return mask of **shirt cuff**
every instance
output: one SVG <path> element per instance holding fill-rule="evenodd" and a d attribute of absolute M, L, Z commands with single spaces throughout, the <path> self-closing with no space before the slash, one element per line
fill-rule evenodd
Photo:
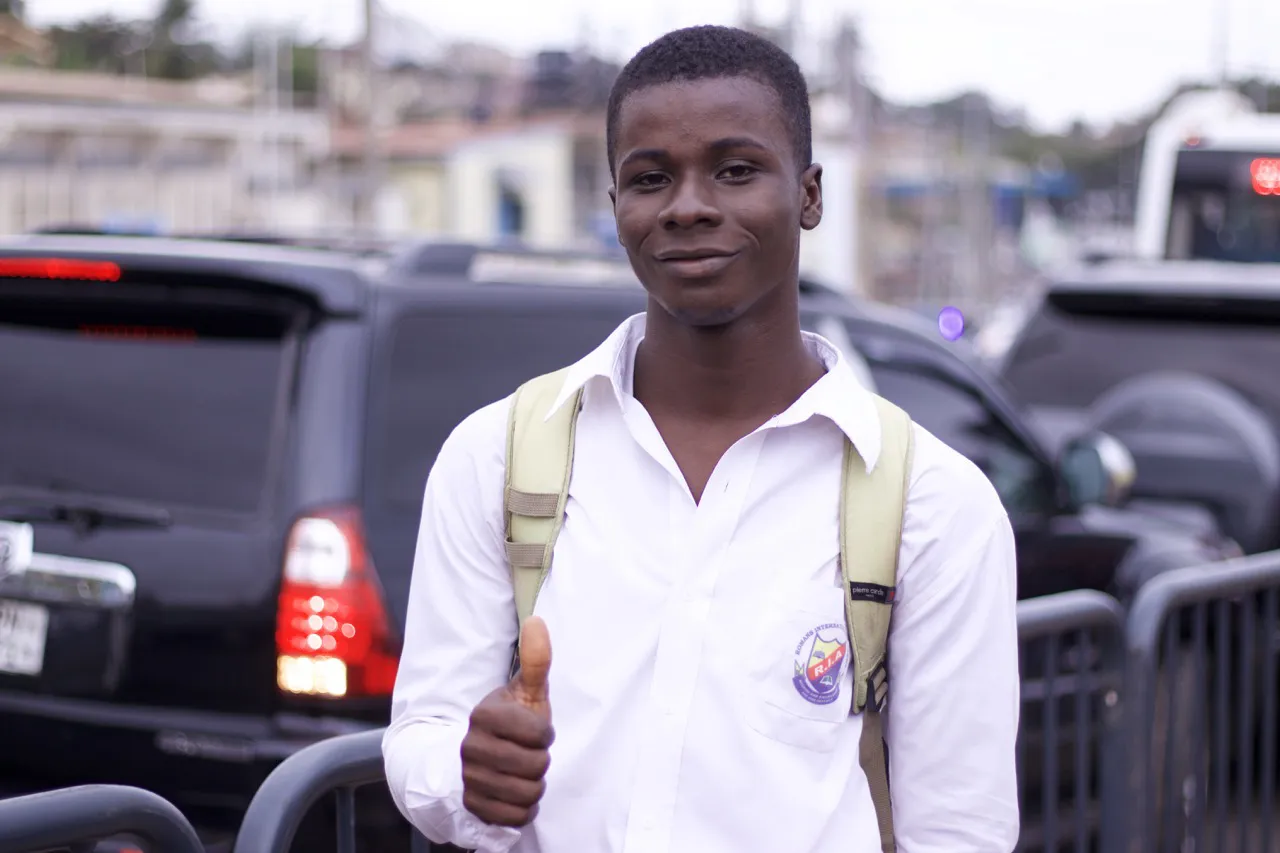
<path fill-rule="evenodd" d="M 508 853 L 522 837 L 522 831 L 517 828 L 491 825 L 485 823 L 469 812 L 463 810 L 454 816 L 454 823 L 458 830 L 458 846 L 481 853 Z"/>

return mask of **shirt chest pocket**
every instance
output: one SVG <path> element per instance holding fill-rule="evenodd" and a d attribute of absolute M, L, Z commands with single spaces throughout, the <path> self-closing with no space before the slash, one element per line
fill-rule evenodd
<path fill-rule="evenodd" d="M 808 581 L 796 589 L 772 597 L 754 638 L 747 645 L 751 651 L 746 692 L 746 715 L 751 728 L 764 737 L 812 751 L 827 752 L 835 748 L 841 727 L 848 721 L 852 699 L 851 652 L 844 612 L 843 591 L 833 578 L 827 583 Z"/>

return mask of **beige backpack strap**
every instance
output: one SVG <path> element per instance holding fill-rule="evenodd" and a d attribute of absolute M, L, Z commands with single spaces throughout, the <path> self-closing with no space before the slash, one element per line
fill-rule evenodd
<path fill-rule="evenodd" d="M 555 543 L 563 523 L 572 467 L 576 422 L 583 392 L 579 390 L 550 417 L 546 417 L 563 388 L 566 369 L 529 380 L 515 392 L 509 414 L 504 501 L 506 552 L 512 575 L 518 621 L 520 626 L 533 611 L 537 596 L 550 568 Z"/>
<path fill-rule="evenodd" d="M 882 444 L 878 461 L 870 473 L 850 442 L 846 442 L 843 464 L 840 558 L 846 590 L 846 614 L 852 651 L 851 668 L 854 680 L 853 713 L 864 715 L 860 747 L 860 763 L 868 780 L 878 822 L 883 853 L 893 853 L 895 846 L 882 715 L 888 697 L 887 646 L 890 618 L 895 597 L 899 547 L 913 455 L 913 428 L 908 414 L 882 398 L 874 396 L 881 424 Z"/>

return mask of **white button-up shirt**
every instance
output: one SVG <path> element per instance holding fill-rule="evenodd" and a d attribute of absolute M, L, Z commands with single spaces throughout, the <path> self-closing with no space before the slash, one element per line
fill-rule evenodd
<path fill-rule="evenodd" d="M 485 825 L 463 808 L 460 748 L 473 706 L 507 680 L 517 631 L 512 584 L 503 549 L 503 489 L 508 400 L 493 403 L 464 420 L 445 442 L 426 485 L 403 652 L 384 749 L 389 787 L 400 809 L 429 839 L 494 853 L 868 853 L 880 850 L 875 811 L 857 755 L 863 718 L 849 714 L 851 675 L 842 668 L 838 701 L 818 703 L 792 683 L 797 663 L 807 664 L 815 628 L 845 624 L 837 563 L 842 441 L 849 438 L 869 466 L 878 460 L 881 433 L 873 401 L 834 346 L 816 334 L 805 338 L 829 371 L 787 410 L 732 446 L 717 465 L 698 504 L 645 409 L 631 394 L 632 369 L 645 318 L 631 318 L 569 372 L 561 399 L 584 387 L 567 515 L 536 610 L 549 626 L 553 653 L 548 685 L 556 735 L 539 815 L 523 830 Z M 901 853 L 1013 850 L 1019 829 L 1014 757 L 1019 715 L 1014 542 L 1008 518 L 992 486 L 977 467 L 918 426 L 889 644 L 889 699 L 885 720 L 896 836 Z"/>

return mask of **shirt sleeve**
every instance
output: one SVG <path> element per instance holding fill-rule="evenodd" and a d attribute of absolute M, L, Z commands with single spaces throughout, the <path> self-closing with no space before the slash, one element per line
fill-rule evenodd
<path fill-rule="evenodd" d="M 1020 705 L 1016 607 L 1016 554 L 1012 528 L 993 486 L 976 466 L 923 430 L 917 432 L 917 452 L 904 526 L 899 574 L 900 596 L 894 612 L 889 643 L 889 698 L 886 727 L 895 834 L 900 853 L 1007 853 L 1015 848 L 1020 830 L 1015 758 Z"/>
<path fill-rule="evenodd" d="M 462 422 L 444 443 L 427 480 L 410 587 L 403 650 L 392 700 L 391 721 L 382 743 L 388 786 L 400 812 L 428 839 L 486 853 L 506 853 L 520 837 L 519 829 L 487 825 L 464 808 L 460 750 L 474 706 L 507 680 L 517 629 L 513 590 L 505 558 L 502 510 L 507 402 L 486 406 Z"/>

